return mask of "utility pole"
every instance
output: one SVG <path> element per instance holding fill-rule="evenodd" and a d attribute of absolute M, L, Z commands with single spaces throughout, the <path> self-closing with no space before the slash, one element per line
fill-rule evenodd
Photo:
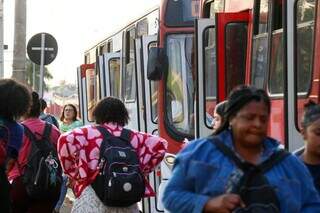
<path fill-rule="evenodd" d="M 14 32 L 14 39 L 13 60 L 13 69 L 12 78 L 16 79 L 22 83 L 26 84 L 26 4 L 27 0 L 15 0 L 15 11 Z"/>
<path fill-rule="evenodd" d="M 3 25 L 3 0 L 0 0 L 0 79 L 4 77 L 4 37 L 3 28 L 4 30 Z"/>

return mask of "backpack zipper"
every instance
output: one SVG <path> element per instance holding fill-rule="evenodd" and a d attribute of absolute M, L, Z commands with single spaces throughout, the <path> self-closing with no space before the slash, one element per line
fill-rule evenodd
<path fill-rule="evenodd" d="M 34 183 L 34 185 L 37 185 L 40 174 L 40 173 L 42 166 L 44 158 L 43 156 L 40 160 L 39 167 L 39 168 L 36 175 Z"/>

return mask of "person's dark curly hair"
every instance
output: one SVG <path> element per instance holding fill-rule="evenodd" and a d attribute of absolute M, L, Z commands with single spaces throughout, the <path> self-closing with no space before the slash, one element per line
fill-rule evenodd
<path fill-rule="evenodd" d="M 9 120 L 16 120 L 18 119 L 27 112 L 30 106 L 31 102 L 31 94 L 29 89 L 24 85 L 12 79 L 0 79 L 0 116 Z"/>
<path fill-rule="evenodd" d="M 29 111 L 26 115 L 26 117 L 30 118 L 39 117 L 39 116 L 41 112 L 41 105 L 38 93 L 33 91 L 32 94 L 32 103 Z"/>
<path fill-rule="evenodd" d="M 94 109 L 93 114 L 94 119 L 97 124 L 101 124 L 110 122 L 115 123 L 119 125 L 124 126 L 128 123 L 129 117 L 128 111 L 122 101 L 114 97 L 107 97 L 98 102 L 98 103 Z"/>
<path fill-rule="evenodd" d="M 42 98 L 40 100 L 41 107 L 41 111 L 43 111 L 47 108 L 47 104 L 45 100 Z"/>

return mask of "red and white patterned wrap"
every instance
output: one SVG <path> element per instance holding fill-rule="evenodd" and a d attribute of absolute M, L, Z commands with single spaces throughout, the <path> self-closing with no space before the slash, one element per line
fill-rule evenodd
<path fill-rule="evenodd" d="M 71 180 L 75 194 L 78 197 L 85 188 L 93 182 L 98 172 L 99 148 L 102 142 L 102 134 L 98 131 L 94 125 L 90 125 L 81 128 L 77 128 L 64 134 L 59 138 L 58 145 L 58 152 L 61 164 L 64 172 Z M 142 171 L 146 176 L 160 163 L 163 158 L 167 148 L 167 141 L 159 137 L 144 133 L 132 130 L 131 139 L 130 143 L 137 151 L 140 163 L 140 167 Z M 120 136 L 123 127 L 112 123 L 106 123 L 104 125 L 110 133 L 116 136 Z M 150 185 L 146 179 L 146 187 L 145 196 L 155 196 L 154 192 Z"/>

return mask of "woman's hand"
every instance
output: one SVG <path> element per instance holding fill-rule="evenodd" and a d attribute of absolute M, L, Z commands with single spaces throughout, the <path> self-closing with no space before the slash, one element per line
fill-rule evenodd
<path fill-rule="evenodd" d="M 241 199 L 239 195 L 235 194 L 224 194 L 217 197 L 213 198 L 212 198 L 205 204 L 203 212 L 206 213 L 230 213 L 237 207 L 242 206 L 240 207 L 245 207 L 245 206 Z"/>

